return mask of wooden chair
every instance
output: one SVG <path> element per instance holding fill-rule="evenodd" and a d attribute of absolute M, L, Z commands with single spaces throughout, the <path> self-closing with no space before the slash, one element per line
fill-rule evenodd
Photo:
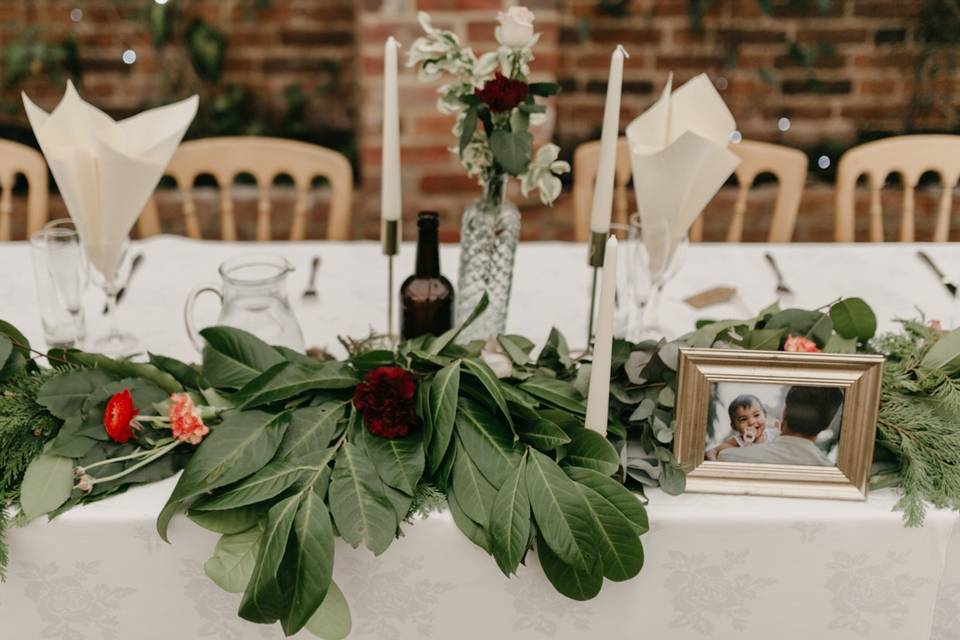
<path fill-rule="evenodd" d="M 231 188 L 236 175 L 248 173 L 254 176 L 259 192 L 255 236 L 258 241 L 270 240 L 271 216 L 270 187 L 278 174 L 288 174 L 293 178 L 297 194 L 289 240 L 303 240 L 305 235 L 308 195 L 313 177 L 326 176 L 332 191 L 327 228 L 327 240 L 348 240 L 350 236 L 350 210 L 353 185 L 352 170 L 348 160 L 338 152 L 308 143 L 274 138 L 247 136 L 212 138 L 183 143 L 173 156 L 166 172 L 174 179 L 183 196 L 183 211 L 188 238 L 202 238 L 195 203 L 191 192 L 196 176 L 207 173 L 214 177 L 220 190 L 221 240 L 235 241 L 238 237 Z M 152 198 L 141 216 L 139 227 L 141 238 L 160 233 L 160 225 L 155 203 Z"/>
<path fill-rule="evenodd" d="M 744 140 L 737 144 L 732 144 L 728 147 L 742 159 L 735 171 L 738 184 L 738 192 L 732 216 L 725 238 L 725 242 L 741 242 L 743 237 L 743 229 L 749 191 L 758 175 L 768 171 L 777 178 L 778 190 L 767 240 L 768 242 L 785 243 L 792 240 L 798 210 L 806 179 L 808 162 L 805 153 L 789 147 L 761 142 Z M 691 227 L 690 240 L 696 242 L 703 241 L 703 215 Z"/>
<path fill-rule="evenodd" d="M 870 194 L 869 217 L 869 242 L 884 242 L 883 215 L 881 201 L 881 190 L 889 174 L 898 173 L 902 176 L 903 195 L 899 234 L 899 241 L 910 242 L 915 240 L 914 192 L 920 177 L 929 170 L 939 174 L 943 188 L 938 208 L 932 241 L 943 242 L 948 241 L 953 190 L 960 176 L 960 136 L 948 135 L 910 135 L 889 138 L 861 145 L 847 151 L 840 159 L 837 173 L 835 218 L 835 239 L 840 242 L 853 242 L 855 238 L 855 188 L 860 175 L 866 175 Z"/>
<path fill-rule="evenodd" d="M 586 242 L 590 238 L 590 220 L 592 212 L 592 201 L 598 167 L 600 150 L 600 140 L 582 143 L 575 149 L 573 157 L 573 194 L 575 213 L 575 224 L 574 235 L 577 242 Z M 617 152 L 612 220 L 617 223 L 625 224 L 629 219 L 627 186 L 632 177 L 632 168 L 627 138 L 619 137 L 617 145 Z"/>
<path fill-rule="evenodd" d="M 34 232 L 40 230 L 47 221 L 48 213 L 48 174 L 47 167 L 42 155 L 37 151 L 25 145 L 12 141 L 0 140 L 0 199 L 0 241 L 10 240 L 12 235 L 13 191 L 17 174 L 23 174 L 28 182 L 27 215 L 26 227 L 27 237 Z"/>
<path fill-rule="evenodd" d="M 743 141 L 729 148 L 741 157 L 741 163 L 736 170 L 739 189 L 732 218 L 726 234 L 726 242 L 738 242 L 742 240 L 748 192 L 758 174 L 768 171 L 777 176 L 779 187 L 768 238 L 769 242 L 788 242 L 792 239 L 798 208 L 807 174 L 807 158 L 802 152 L 783 146 L 751 141 Z M 583 242 L 588 240 L 593 191 L 599 156 L 599 140 L 581 144 L 574 152 L 574 173 L 575 239 Z M 613 221 L 626 222 L 628 215 L 627 185 L 631 177 L 631 165 L 627 140 L 623 136 L 618 140 Z M 692 225 L 689 238 L 693 241 L 701 241 L 703 233 L 702 217 Z"/>

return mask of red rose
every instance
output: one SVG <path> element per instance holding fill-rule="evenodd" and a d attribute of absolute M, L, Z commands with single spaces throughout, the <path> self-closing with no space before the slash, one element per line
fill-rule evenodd
<path fill-rule="evenodd" d="M 815 342 L 803 336 L 790 335 L 786 340 L 784 347 L 784 351 L 791 352 L 807 352 L 811 353 L 820 352 L 820 351 Z"/>
<path fill-rule="evenodd" d="M 509 111 L 526 100 L 528 93 L 528 85 L 521 81 L 508 78 L 497 72 L 492 80 L 487 81 L 481 89 L 476 89 L 474 95 L 488 105 L 491 111 L 496 113 Z"/>
<path fill-rule="evenodd" d="M 124 389 L 113 395 L 107 403 L 103 419 L 104 425 L 108 436 L 117 443 L 126 443 L 132 436 L 133 429 L 132 422 L 139 412 L 133 403 L 132 397 L 128 389 Z"/>
<path fill-rule="evenodd" d="M 371 434 L 390 439 L 406 436 L 416 423 L 416 416 L 414 399 L 416 388 L 416 384 L 412 374 L 401 367 L 381 367 L 368 373 L 362 382 L 356 386 L 353 402 L 357 410 L 361 412 Z"/>

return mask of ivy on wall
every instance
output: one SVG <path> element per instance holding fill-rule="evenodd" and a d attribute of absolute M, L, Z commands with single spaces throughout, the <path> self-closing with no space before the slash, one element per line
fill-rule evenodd
<path fill-rule="evenodd" d="M 312 100 L 334 94 L 341 72 L 340 65 L 333 60 L 319 73 L 317 83 L 310 87 L 292 84 L 283 89 L 283 108 L 276 113 L 247 85 L 223 80 L 225 58 L 230 45 L 228 34 L 213 24 L 190 14 L 186 0 L 170 0 L 163 5 L 150 0 L 111 0 L 116 20 L 132 21 L 147 33 L 161 72 L 161 91 L 155 102 L 138 105 L 138 110 L 169 102 L 193 93 L 201 95 L 199 112 L 187 134 L 188 138 L 234 135 L 264 135 L 304 140 L 338 150 L 354 161 L 356 157 L 355 132 L 331 127 L 310 120 L 309 113 Z M 23 113 L 18 90 L 28 81 L 42 79 L 61 86 L 67 77 L 82 85 L 84 71 L 77 41 L 71 37 L 54 38 L 41 26 L 7 25 L 7 32 L 16 34 L 0 51 L 2 62 L 0 111 L 13 115 Z M 232 0 L 248 20 L 255 21 L 270 5 L 270 0 Z M 30 137 L 27 131 L 4 131 L 4 137 L 28 141 Z"/>

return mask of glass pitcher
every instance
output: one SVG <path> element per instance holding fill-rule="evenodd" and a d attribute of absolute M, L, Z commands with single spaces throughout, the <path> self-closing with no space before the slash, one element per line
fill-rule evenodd
<path fill-rule="evenodd" d="M 214 292 L 221 300 L 221 310 L 216 324 L 243 329 L 271 345 L 284 346 L 300 352 L 305 350 L 302 332 L 289 303 L 286 290 L 286 277 L 294 269 L 288 261 L 278 256 L 259 254 L 239 256 L 225 261 L 219 269 L 223 284 L 222 288 L 215 284 L 205 283 L 194 288 L 187 297 L 184 314 L 187 333 L 197 350 L 202 351 L 204 343 L 198 332 L 194 317 L 194 309 L 197 297 L 204 292 Z"/>

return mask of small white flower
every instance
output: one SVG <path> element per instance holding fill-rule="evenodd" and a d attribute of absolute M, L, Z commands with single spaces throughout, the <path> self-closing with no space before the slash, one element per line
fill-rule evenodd
<path fill-rule="evenodd" d="M 499 43 L 507 47 L 514 49 L 529 47 L 534 35 L 534 14 L 527 7 L 510 7 L 506 12 L 500 12 L 497 17 L 500 24 L 496 31 L 496 38 Z"/>

